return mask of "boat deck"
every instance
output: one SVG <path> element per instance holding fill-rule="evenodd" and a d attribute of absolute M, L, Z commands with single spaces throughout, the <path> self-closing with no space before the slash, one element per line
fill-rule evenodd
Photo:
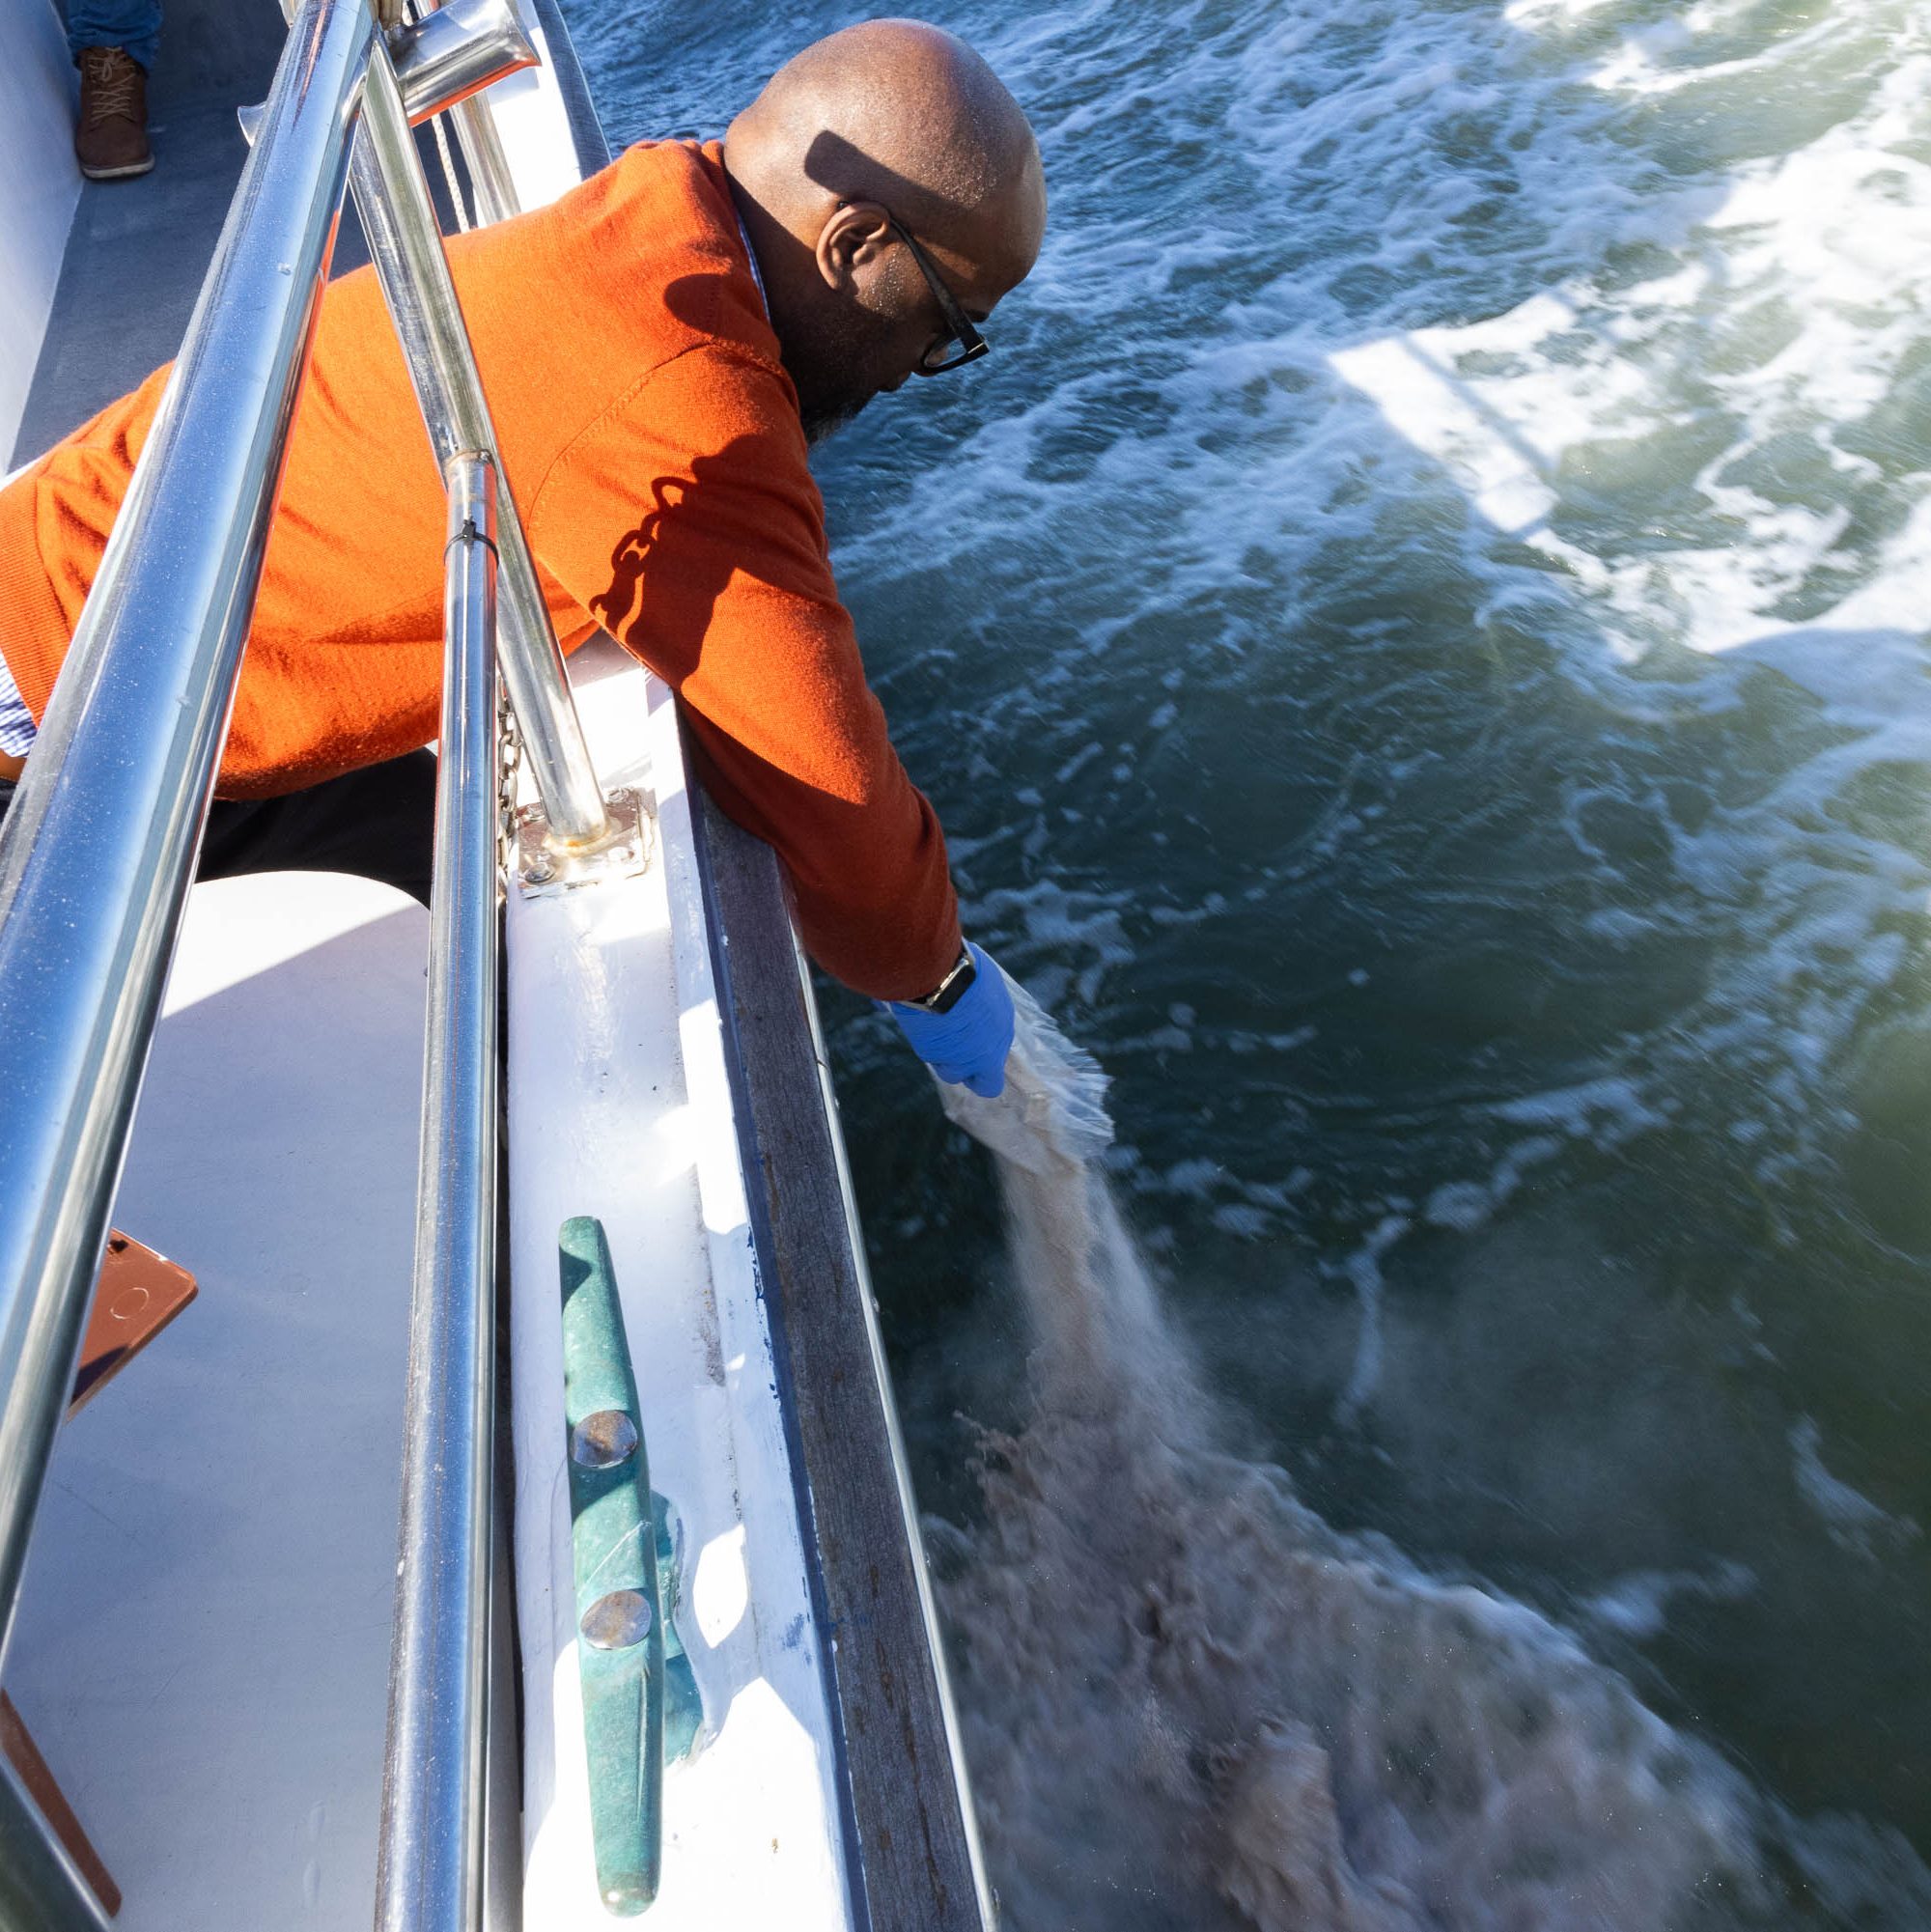
<path fill-rule="evenodd" d="M 147 176 L 110 182 L 82 182 L 47 326 L 8 468 L 32 460 L 176 354 L 247 154 L 237 110 L 266 98 L 285 36 L 273 0 L 238 8 L 182 0 L 168 7 L 165 34 L 148 94 L 156 167 Z M 346 206 L 331 272 L 346 274 L 368 257 L 352 206 Z M 438 168 L 429 176 L 447 233 L 453 222 Z"/>
<path fill-rule="evenodd" d="M 61 1431 L 7 1663 L 7 1685 L 123 1892 L 125 1932 L 291 1924 L 364 1929 L 372 1916 L 394 1576 L 428 914 L 391 888 L 342 877 L 281 875 L 197 887 L 145 1088 L 115 1222 L 195 1274 L 200 1291 L 173 1327 Z"/>
<path fill-rule="evenodd" d="M 232 9 L 201 5 L 170 6 L 148 98 L 157 165 L 151 175 L 118 182 L 82 182 L 54 298 L 54 309 L 14 445 L 13 464 L 35 457 L 176 352 L 246 155 L 235 110 L 266 95 L 286 31 L 272 0 Z"/>
<path fill-rule="evenodd" d="M 6 1681 L 126 1895 L 124 1925 L 369 1923 L 388 1654 L 420 1064 L 422 914 L 378 887 L 306 875 L 198 888 L 116 1217 L 201 1277 L 202 1297 L 61 1442 Z M 717 1358 L 746 1418 L 732 1422 L 749 1506 L 712 1477 L 685 1476 L 697 1666 L 711 1722 L 741 1727 L 714 1766 L 780 1761 L 756 1729 L 796 1750 L 784 1791 L 705 1811 L 742 1837 L 780 1797 L 787 1826 L 708 1854 L 742 1893 L 723 1919 L 691 1888 L 668 1885 L 654 1916 L 671 1924 L 787 1923 L 959 1932 L 983 1923 L 980 1890 L 874 1323 L 812 1012 L 771 854 L 689 795 L 673 885 L 687 1000 L 664 993 L 665 1069 L 687 1065 L 697 1034 L 714 1041 L 705 1106 L 721 1126 L 703 1158 L 739 1177 L 721 1217 L 708 1181 L 695 1221 L 738 1302 L 739 1347 Z M 157 168 L 135 182 L 82 184 L 12 455 L 29 461 L 176 352 L 245 156 L 235 110 L 266 96 L 284 32 L 272 0 L 174 0 L 150 97 Z M 548 1475 L 523 1469 L 525 1785 L 530 1884 L 584 1855 L 542 1752 L 581 1753 L 580 1738 L 545 1732 L 552 1684 L 568 1703 L 570 1658 L 541 1619 Z M 521 909 L 511 924 L 511 985 L 628 958 L 621 919 L 560 920 Z M 593 737 L 601 714 L 652 715 L 658 772 L 682 770 L 674 710 L 632 662 L 576 664 Z M 546 74 L 552 122 L 561 93 L 572 138 L 523 138 L 540 198 L 602 148 L 573 61 Z M 574 1184 L 517 1239 L 536 1311 L 553 1305 L 553 1212 L 601 1209 Z M 760 1526 L 745 1580 L 771 1598 L 737 1624 L 709 1580 L 736 1571 L 747 1526 Z M 559 1449 L 546 1414 L 521 1424 L 523 1449 L 559 1459 Z M 617 1270 L 646 1297 L 659 1271 L 635 1247 Z M 364 258 L 351 209 L 335 250 L 338 274 Z M 542 1139 L 511 1099 L 511 1152 Z M 515 1882 L 498 1890 L 491 1924 L 516 1922 Z M 703 1778 L 678 1782 L 689 1833 Z M 573 966 L 557 937 L 579 928 L 588 950 Z M 558 1885 L 546 1927 L 575 1921 Z M 228 1232 L 212 1241 L 195 1218 L 219 1211 Z M 603 1135 L 621 1174 L 623 1126 Z M 784 1851 L 760 1877 L 750 1851 Z"/>

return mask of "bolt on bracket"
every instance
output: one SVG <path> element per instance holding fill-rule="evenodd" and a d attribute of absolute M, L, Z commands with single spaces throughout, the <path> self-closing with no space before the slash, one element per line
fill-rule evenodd
<path fill-rule="evenodd" d="M 517 809 L 517 882 L 524 896 L 552 895 L 581 885 L 642 873 L 648 869 L 654 851 L 655 820 L 637 789 L 624 788 L 607 793 L 604 802 L 612 829 L 593 845 L 578 847 L 554 839 L 541 803 L 531 802 Z"/>

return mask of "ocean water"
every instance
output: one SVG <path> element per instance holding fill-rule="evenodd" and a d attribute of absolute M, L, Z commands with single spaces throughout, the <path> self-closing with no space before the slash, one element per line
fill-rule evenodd
<path fill-rule="evenodd" d="M 982 47 L 1035 117 L 1053 203 L 1040 269 L 993 318 L 987 362 L 882 401 L 822 453 L 836 565 L 902 752 L 947 823 L 970 927 L 1111 1075 L 1107 1267 L 1067 1279 L 1007 1233 L 995 1163 L 942 1115 L 926 1077 L 858 1002 L 827 997 L 846 1121 L 921 1498 L 939 1562 L 993 1873 L 1011 1926 L 1929 1924 L 1920 1860 L 1931 1853 L 1931 15 L 1903 0 L 1769 5 L 1306 0 L 1019 7 L 973 0 L 943 18 Z M 612 138 L 716 131 L 780 58 L 851 14 L 665 6 L 574 21 Z M 1571 1806 L 1504 1884 L 1468 1818 L 1526 1777 Z M 1069 1374 L 1049 1318 L 1070 1293 L 1114 1299 L 1133 1278 L 1152 1314 Z"/>
<path fill-rule="evenodd" d="M 1300 1500 L 1281 1470 L 1225 1449 L 1220 1409 L 1173 1324 L 1107 1184 L 1104 1076 L 1024 994 L 1008 1092 L 994 1103 L 946 1088 L 944 1109 L 995 1156 L 1013 1266 L 1031 1322 L 1030 1417 L 1017 1434 L 984 1437 L 979 1465 L 985 1510 L 973 1529 L 933 1528 L 950 1561 L 940 1602 L 955 1634 L 981 1821 L 1001 1873 L 1005 1923 L 1310 1932 L 1427 1932 L 1440 1927 L 1658 1932 L 1673 1927 L 1920 1926 L 1931 1919 L 1931 1874 L 1898 1835 L 1851 1818 L 1798 1819 L 1715 1751 L 1646 1710 L 1629 1683 L 1551 1621 L 1490 1588 L 1441 1582 L 1374 1535 L 1339 1534 Z"/>

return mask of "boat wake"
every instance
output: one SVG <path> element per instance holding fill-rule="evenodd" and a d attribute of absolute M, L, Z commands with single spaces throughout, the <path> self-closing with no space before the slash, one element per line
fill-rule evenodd
<path fill-rule="evenodd" d="M 1236 1455 L 1111 1197 L 1097 1158 L 1109 1135 L 1102 1075 L 1021 993 L 1021 1040 L 1006 1096 L 996 1104 L 945 1088 L 947 1111 L 996 1155 L 1016 1272 L 1034 1330 L 1032 1419 L 1021 1435 L 982 1437 L 983 1522 L 936 1535 L 979 1815 L 1010 1932 L 1261 1929 L 1265 1932 L 1410 1932 L 1410 1928 L 1581 1928 L 1639 1932 L 1691 1927 L 1920 1926 L 1931 1921 L 1931 1876 L 1900 1835 L 1852 1818 L 1798 1819 L 1719 1754 L 1649 1712 L 1627 1682 L 1542 1614 L 1485 1586 L 1429 1577 L 1381 1538 L 1337 1533 L 1298 1499 L 1284 1472 Z"/>

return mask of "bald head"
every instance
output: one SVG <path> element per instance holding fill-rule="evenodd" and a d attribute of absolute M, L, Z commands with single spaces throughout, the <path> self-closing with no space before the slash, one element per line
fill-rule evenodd
<path fill-rule="evenodd" d="M 943 306 L 905 238 L 912 236 L 944 287 L 975 323 L 1031 270 L 1042 240 L 1047 202 L 1037 144 L 1018 103 L 978 54 L 947 32 L 911 20 L 878 20 L 843 30 L 803 49 L 783 67 L 728 129 L 723 156 L 764 274 L 775 325 L 811 428 L 814 413 L 840 420 L 940 353 L 951 331 Z"/>
<path fill-rule="evenodd" d="M 1018 103 L 979 55 L 952 35 L 914 20 L 878 20 L 843 30 L 805 48 L 782 68 L 728 131 L 724 152 L 729 172 L 774 212 L 806 230 L 841 200 L 876 200 L 929 245 L 1007 248 L 1020 278 L 1032 264 L 1044 225 L 1045 194 L 1036 141 Z"/>

